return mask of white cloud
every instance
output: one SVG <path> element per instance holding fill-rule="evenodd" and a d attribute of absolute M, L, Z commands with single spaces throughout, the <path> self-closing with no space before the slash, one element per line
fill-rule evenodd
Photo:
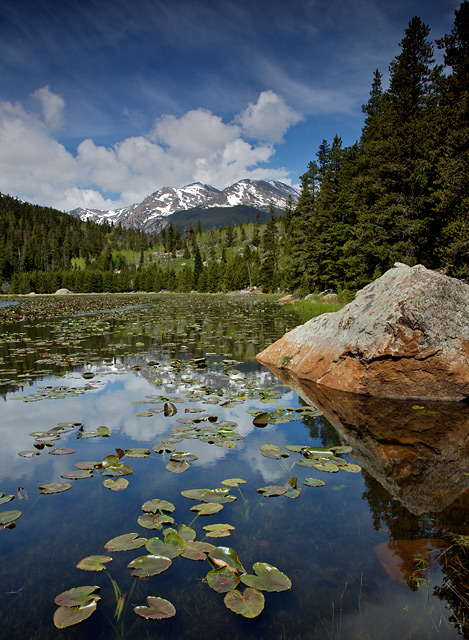
<path fill-rule="evenodd" d="M 230 123 L 226 123 L 217 115 L 205 109 L 192 110 L 179 117 L 164 115 L 158 118 L 148 135 L 129 137 L 110 147 L 98 145 L 91 139 L 84 140 L 79 144 L 75 155 L 58 142 L 39 117 L 26 112 L 20 104 L 0 102 L 0 190 L 34 203 L 48 205 L 67 211 L 78 207 L 102 209 L 113 209 L 138 202 L 162 186 L 182 186 L 197 180 L 221 188 L 243 178 L 283 180 L 290 183 L 287 169 L 267 167 L 275 152 L 274 143 L 281 141 L 286 130 L 300 120 L 300 116 L 272 91 L 260 93 L 257 103 L 251 104 Z M 46 86 L 32 94 L 42 102 L 46 125 L 57 126 L 61 120 L 64 108 L 63 98 L 52 93 Z"/>
<path fill-rule="evenodd" d="M 61 96 L 50 91 L 49 86 L 46 85 L 33 93 L 32 96 L 38 99 L 41 103 L 46 124 L 52 128 L 60 128 L 64 122 L 64 115 L 65 101 Z"/>
<path fill-rule="evenodd" d="M 277 94 L 270 90 L 261 92 L 256 104 L 251 103 L 237 118 L 247 136 L 252 139 L 257 139 L 274 143 L 283 142 L 283 136 L 290 127 L 296 124 L 304 118 L 286 104 L 284 100 Z"/>

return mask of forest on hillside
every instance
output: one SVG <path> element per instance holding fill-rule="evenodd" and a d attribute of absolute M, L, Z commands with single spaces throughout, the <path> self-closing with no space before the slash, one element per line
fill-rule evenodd
<path fill-rule="evenodd" d="M 429 27 L 416 16 L 410 22 L 400 43 L 400 52 L 389 66 L 389 86 L 384 89 L 380 70 L 375 71 L 368 102 L 363 106 L 365 121 L 359 141 L 346 148 L 337 134 L 331 142 L 323 140 L 301 179 L 301 194 L 297 203 L 279 214 L 272 206 L 267 224 L 257 222 L 202 231 L 201 225 L 189 226 L 182 232 L 171 223 L 158 237 L 118 227 L 81 222 L 55 210 L 22 203 L 5 195 L 0 198 L 0 282 L 3 293 L 52 293 L 62 286 L 76 292 L 171 291 L 228 291 L 257 286 L 268 293 L 279 289 L 303 294 L 326 289 L 355 291 L 376 278 L 398 261 L 413 265 L 419 263 L 458 278 L 469 280 L 469 2 L 465 0 L 456 12 L 453 30 L 435 43 L 444 55 L 444 66 L 436 65 Z"/>

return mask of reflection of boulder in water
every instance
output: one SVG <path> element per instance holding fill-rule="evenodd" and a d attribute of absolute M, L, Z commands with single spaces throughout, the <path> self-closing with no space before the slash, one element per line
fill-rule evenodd
<path fill-rule="evenodd" d="M 431 402 L 419 403 L 409 401 L 374 398 L 341 392 L 291 377 L 284 371 L 271 369 L 303 399 L 321 409 L 326 417 L 346 443 L 353 447 L 353 458 L 387 490 L 393 498 L 398 500 L 413 514 L 418 515 L 428 512 L 438 512 L 454 502 L 459 496 L 469 489 L 469 407 L 464 403 Z"/>

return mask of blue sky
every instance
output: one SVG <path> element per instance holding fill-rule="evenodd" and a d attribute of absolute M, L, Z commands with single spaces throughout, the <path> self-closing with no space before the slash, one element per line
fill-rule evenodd
<path fill-rule="evenodd" d="M 198 180 L 222 188 L 242 178 L 278 179 L 296 185 L 323 138 L 331 141 L 336 132 L 347 146 L 359 138 L 363 121 L 361 105 L 367 101 L 374 70 L 378 67 L 387 81 L 389 63 L 400 51 L 398 45 L 411 18 L 416 15 L 431 27 L 430 39 L 434 40 L 451 31 L 458 0 L 226 0 L 0 0 L 0 191 L 32 202 L 69 210 L 79 206 L 110 209 L 135 203 L 162 186 L 182 186 Z M 435 48 L 436 59 L 441 61 L 441 52 Z"/>

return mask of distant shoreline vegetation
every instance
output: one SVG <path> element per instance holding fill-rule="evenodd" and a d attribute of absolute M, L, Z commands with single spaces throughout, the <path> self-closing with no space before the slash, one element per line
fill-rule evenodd
<path fill-rule="evenodd" d="M 203 231 L 200 222 L 187 224 L 183 232 L 171 223 L 157 236 L 138 231 L 80 221 L 55 210 L 23 203 L 7 196 L 0 197 L 0 283 L 3 294 L 52 293 L 63 287 L 78 293 L 151 291 L 202 292 L 225 292 L 257 287 L 266 292 L 288 291 L 303 295 L 328 289 L 348 295 L 380 276 L 397 261 L 439 270 L 452 277 L 469 280 L 469 118 L 469 76 L 467 63 L 469 4 L 466 0 L 455 13 L 454 30 L 436 43 L 443 52 L 446 70 L 434 63 L 430 29 L 416 17 L 411 20 L 400 43 L 401 53 L 389 64 L 390 86 L 384 90 L 380 70 L 375 72 L 368 103 L 362 107 L 366 118 L 359 142 L 346 148 L 337 134 L 330 145 L 325 139 L 301 179 L 301 194 L 295 207 L 291 202 L 280 216 L 272 205 L 267 223 L 257 221 Z"/>

